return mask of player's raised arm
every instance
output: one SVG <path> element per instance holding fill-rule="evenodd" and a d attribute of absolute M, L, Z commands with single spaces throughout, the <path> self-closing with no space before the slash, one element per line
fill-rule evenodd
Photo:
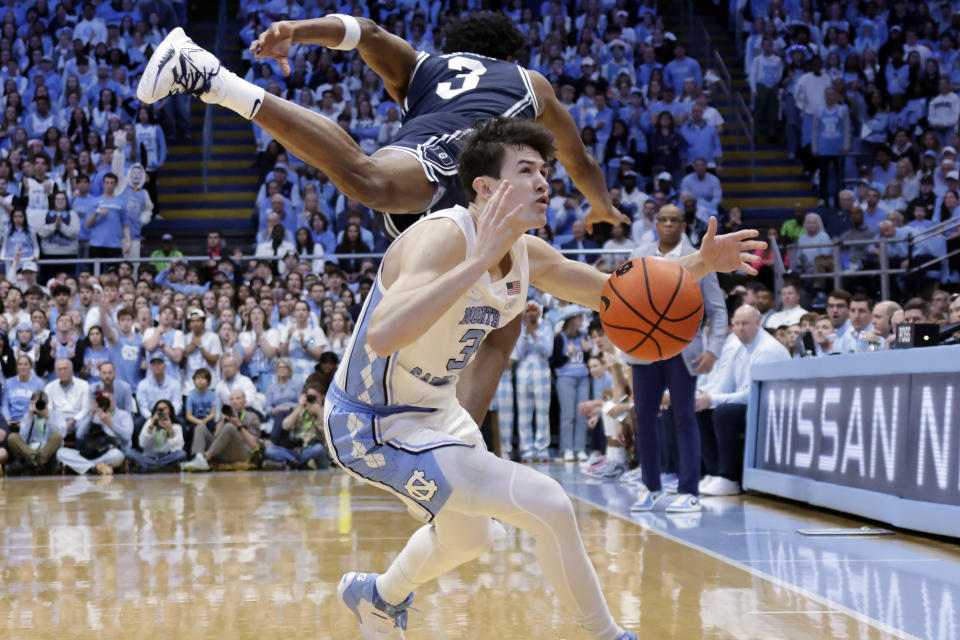
<path fill-rule="evenodd" d="M 250 50 L 257 60 L 268 57 L 277 59 L 285 76 L 290 74 L 289 51 L 293 43 L 304 43 L 338 49 L 357 49 L 366 64 L 383 80 L 390 95 L 399 103 L 405 98 L 411 73 L 416 63 L 417 53 L 409 43 L 385 30 L 370 19 L 337 15 L 307 20 L 275 22 L 255 40 L 250 44 Z"/>
<path fill-rule="evenodd" d="M 534 236 L 527 235 L 523 237 L 527 244 L 530 266 L 531 283 L 538 288 L 566 301 L 576 303 L 594 310 L 599 310 L 601 290 L 609 277 L 592 266 L 566 258 L 544 241 Z M 733 233 L 717 236 L 717 218 L 711 218 L 700 250 L 677 259 L 697 281 L 712 271 L 723 272 L 742 270 L 752 275 L 757 275 L 752 263 L 760 259 L 753 251 L 766 248 L 766 242 L 750 239 L 757 236 L 757 230 L 743 230 Z"/>
<path fill-rule="evenodd" d="M 588 232 L 592 232 L 593 224 L 599 222 L 617 223 L 618 222 L 631 223 L 631 219 L 617 210 L 611 201 L 601 166 L 586 148 L 581 139 L 579 131 L 572 117 L 556 98 L 552 85 L 543 75 L 534 71 L 528 71 L 533 83 L 534 91 L 541 106 L 538 122 L 548 127 L 556 138 L 557 158 L 564 166 L 576 186 L 588 200 L 591 208 L 585 221 Z"/>

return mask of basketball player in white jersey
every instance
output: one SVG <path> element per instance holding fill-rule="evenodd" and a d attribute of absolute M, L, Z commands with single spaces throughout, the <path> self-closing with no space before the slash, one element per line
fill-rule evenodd
<path fill-rule="evenodd" d="M 543 226 L 549 196 L 544 166 L 555 150 L 550 131 L 527 119 L 495 119 L 478 126 L 460 157 L 459 170 L 471 204 L 436 212 L 407 229 L 390 247 L 327 396 L 324 429 L 331 453 L 349 474 L 397 495 L 423 524 L 384 574 L 350 572 L 343 576 L 337 591 L 357 618 L 365 638 L 402 639 L 415 588 L 488 550 L 500 526 L 494 519 L 509 523 L 535 537 L 538 563 L 562 603 L 590 637 L 599 640 L 636 640 L 636 635 L 620 628 L 612 618 L 581 540 L 571 502 L 557 482 L 531 468 L 502 459 L 485 450 L 479 427 L 456 399 L 456 379 L 487 335 L 521 313 L 529 284 L 569 301 L 597 310 L 606 276 L 592 267 L 566 259 L 540 239 L 525 232 Z M 716 237 L 716 219 L 712 219 L 700 251 L 680 259 L 696 279 L 713 270 L 741 269 L 753 273 L 751 251 L 766 244 L 752 240 L 755 230 Z"/>

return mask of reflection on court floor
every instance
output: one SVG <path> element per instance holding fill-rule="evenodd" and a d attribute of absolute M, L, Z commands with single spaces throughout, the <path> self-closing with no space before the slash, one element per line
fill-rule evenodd
<path fill-rule="evenodd" d="M 136 638 L 359 638 L 353 618 L 336 598 L 336 581 L 345 570 L 383 570 L 417 526 L 397 499 L 335 472 L 16 479 L 0 481 L 3 596 L 0 606 L 0 629 L 5 637 Z M 783 547 L 783 541 L 730 535 L 726 523 L 721 527 L 740 567 L 656 531 L 657 522 L 635 523 L 581 501 L 575 501 L 585 542 L 615 616 L 625 627 L 654 638 L 869 638 L 894 637 L 822 598 L 806 595 L 785 583 L 794 580 L 815 594 L 817 585 L 787 573 L 808 560 L 819 567 L 819 579 L 868 600 L 892 581 L 886 568 L 837 569 L 827 552 Z M 506 537 L 487 555 L 448 574 L 418 592 L 407 635 L 411 640 L 434 638 L 483 639 L 584 638 L 552 596 L 534 560 L 532 539 L 508 526 Z M 900 576 L 899 592 L 925 590 L 940 619 L 934 625 L 957 619 L 952 609 L 944 619 L 942 583 Z M 779 564 L 752 572 L 743 567 L 766 553 Z M 684 529 L 709 536 L 711 513 Z M 906 601 L 887 622 L 902 629 L 907 625 Z M 947 628 L 933 626 L 929 637 L 958 637 Z M 775 503 L 767 501 L 757 508 L 777 515 Z M 941 563 L 958 559 L 947 551 L 939 551 Z M 892 592 L 878 597 L 879 604 L 892 603 Z M 768 573 L 783 579 L 778 583 L 757 574 Z"/>

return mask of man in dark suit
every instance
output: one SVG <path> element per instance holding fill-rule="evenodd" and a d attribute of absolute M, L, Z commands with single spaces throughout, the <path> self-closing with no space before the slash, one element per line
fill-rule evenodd
<path fill-rule="evenodd" d="M 696 376 L 710 371 L 721 352 L 726 334 L 727 314 L 723 294 L 715 274 L 710 274 L 699 281 L 707 317 L 712 330 L 709 337 L 705 336 L 703 328 L 681 354 L 666 360 L 652 363 L 626 358 L 632 365 L 638 456 L 642 471 L 642 485 L 631 511 L 649 511 L 667 495 L 661 481 L 661 444 L 675 444 L 678 479 L 677 495 L 667 505 L 667 513 L 695 513 L 701 510 L 698 486 L 700 480 L 701 456 L 699 429 L 695 413 Z M 658 212 L 656 220 L 657 241 L 637 248 L 630 258 L 653 256 L 676 259 L 696 250 L 687 236 L 683 212 L 675 205 L 666 205 Z M 670 420 L 666 411 L 663 420 L 656 419 L 665 388 L 669 391 Z M 675 434 L 668 432 L 670 421 Z"/>
<path fill-rule="evenodd" d="M 586 229 L 583 221 L 579 220 L 575 220 L 572 225 L 571 230 L 573 235 L 573 239 L 562 244 L 561 251 L 571 259 L 589 264 L 593 264 L 599 258 L 599 254 L 572 254 L 568 252 L 569 250 L 588 249 L 598 249 L 599 245 L 586 237 Z"/>

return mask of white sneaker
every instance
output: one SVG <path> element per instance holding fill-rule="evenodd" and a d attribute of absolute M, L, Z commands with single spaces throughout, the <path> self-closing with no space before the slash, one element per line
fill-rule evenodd
<path fill-rule="evenodd" d="M 208 471 L 210 468 L 209 464 L 204 454 L 198 453 L 193 459 L 183 464 L 182 469 L 189 471 Z"/>
<path fill-rule="evenodd" d="M 403 640 L 407 622 L 407 610 L 413 600 L 412 592 L 405 601 L 397 606 L 392 606 L 383 601 L 377 592 L 375 584 L 379 574 L 371 573 L 349 572 L 343 575 L 337 589 L 338 594 L 343 602 L 355 616 L 360 626 L 360 630 L 365 639 L 390 640 Z"/>
<path fill-rule="evenodd" d="M 666 513 L 699 513 L 701 510 L 701 505 L 698 497 L 691 494 L 679 494 L 666 506 Z"/>
<path fill-rule="evenodd" d="M 578 451 L 576 454 L 577 462 L 583 464 L 589 462 L 589 458 L 588 454 L 584 451 Z"/>
<path fill-rule="evenodd" d="M 563 461 L 568 463 L 575 462 L 575 453 L 571 450 L 565 450 L 563 457 Z"/>
<path fill-rule="evenodd" d="M 721 477 L 715 477 L 702 493 L 705 495 L 718 496 L 726 496 L 739 495 L 741 491 L 740 483 Z"/>
<path fill-rule="evenodd" d="M 621 483 L 630 484 L 642 483 L 642 470 L 639 466 L 623 474 L 619 479 Z"/>
<path fill-rule="evenodd" d="M 185 93 L 195 96 L 206 102 L 214 102 L 220 88 L 217 77 L 221 69 L 221 63 L 214 55 L 194 43 L 184 32 L 182 28 L 178 27 L 171 31 L 155 50 L 144 70 L 137 89 L 137 98 L 148 105 L 171 95 Z"/>
<path fill-rule="evenodd" d="M 699 493 L 703 494 L 707 488 L 716 478 L 716 476 L 709 475 L 705 475 L 699 482 L 698 487 Z"/>

